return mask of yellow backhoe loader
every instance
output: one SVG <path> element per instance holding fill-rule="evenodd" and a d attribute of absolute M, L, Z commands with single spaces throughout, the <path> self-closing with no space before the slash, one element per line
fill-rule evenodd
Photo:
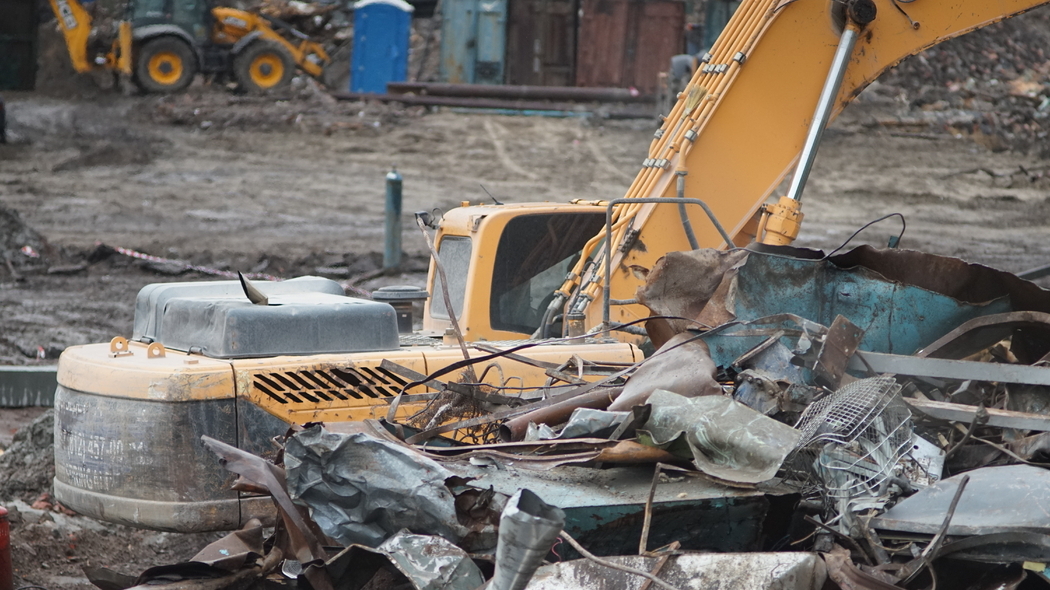
<path fill-rule="evenodd" d="M 397 339 L 394 312 L 384 304 L 346 298 L 313 280 L 260 285 L 264 297 L 246 298 L 238 284 L 156 285 L 139 292 L 133 339 L 68 348 L 60 359 L 56 400 L 56 495 L 60 501 L 85 515 L 140 526 L 184 531 L 232 528 L 258 512 L 267 502 L 228 491 L 229 476 L 199 444 L 204 434 L 256 453 L 268 450 L 267 439 L 294 423 L 383 417 L 400 388 L 411 385 L 396 416 L 407 416 L 437 390 L 419 378 L 464 358 L 526 340 L 581 335 L 581 339 L 549 343 L 501 360 L 477 379 L 502 388 L 543 386 L 553 367 L 576 358 L 622 366 L 638 359 L 642 334 L 628 326 L 650 315 L 634 298 L 643 280 L 632 269 L 649 269 L 665 252 L 734 246 L 773 248 L 793 242 L 802 221 L 801 196 L 822 132 L 828 121 L 883 71 L 927 47 L 1042 4 L 1049 0 L 915 0 L 744 0 L 654 136 L 641 169 L 624 198 L 606 201 L 462 206 L 444 214 L 433 239 L 448 283 L 441 285 L 439 267 L 432 260 L 422 332 Z M 792 181 L 786 196 L 773 193 L 792 171 Z M 467 342 L 461 348 L 451 333 L 456 320 Z M 458 369 L 445 379 L 472 381 Z"/>
<path fill-rule="evenodd" d="M 241 90 L 249 92 L 271 91 L 287 85 L 297 67 L 314 77 L 320 77 L 330 58 L 322 46 L 283 22 L 241 10 L 223 7 L 210 7 L 207 0 L 129 0 L 122 20 L 117 24 L 115 39 L 97 38 L 98 30 L 93 31 L 93 14 L 78 0 L 48 0 L 65 38 L 73 68 L 79 73 L 97 70 L 110 71 L 128 76 L 142 91 L 154 93 L 178 92 L 186 88 L 198 72 L 222 75 L 235 81 Z"/>

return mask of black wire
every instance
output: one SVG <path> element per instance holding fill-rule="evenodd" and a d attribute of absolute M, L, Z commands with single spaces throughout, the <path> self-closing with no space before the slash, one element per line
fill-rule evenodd
<path fill-rule="evenodd" d="M 540 341 L 531 342 L 484 356 L 467 359 L 451 364 L 428 375 L 423 380 L 410 382 L 402 387 L 400 393 L 403 394 L 410 389 L 467 366 L 502 357 L 509 354 L 541 345 L 567 342 L 580 339 L 593 338 L 595 334 L 586 334 L 578 336 L 557 338 Z M 666 319 L 683 320 L 695 323 L 706 328 L 704 324 L 692 319 L 676 316 L 664 316 L 652 316 L 617 325 L 618 328 L 629 326 L 655 319 Z"/>
<path fill-rule="evenodd" d="M 851 235 L 840 245 L 822 258 L 821 261 L 827 260 L 837 252 L 842 249 L 860 233 L 873 225 L 892 217 L 899 217 L 902 223 L 902 228 L 897 237 L 897 244 L 902 238 L 906 229 L 906 222 L 904 216 L 900 213 L 894 212 L 871 221 L 862 226 Z"/>

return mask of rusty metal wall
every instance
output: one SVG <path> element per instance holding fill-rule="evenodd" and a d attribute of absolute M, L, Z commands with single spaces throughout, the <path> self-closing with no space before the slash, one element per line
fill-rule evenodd
<path fill-rule="evenodd" d="M 582 0 L 576 70 L 576 86 L 634 87 L 644 95 L 656 94 L 658 73 L 667 70 L 671 56 L 684 52 L 685 5 L 681 0 Z"/>
<path fill-rule="evenodd" d="M 577 15 L 579 0 L 514 0 L 509 3 L 507 38 L 507 83 L 517 85 L 570 86 L 575 83 Z"/>

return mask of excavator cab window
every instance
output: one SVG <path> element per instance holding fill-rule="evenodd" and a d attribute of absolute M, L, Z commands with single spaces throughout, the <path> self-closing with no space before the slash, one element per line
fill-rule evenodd
<path fill-rule="evenodd" d="M 135 0 L 131 5 L 131 13 L 130 18 L 134 25 L 157 24 L 166 22 L 170 13 L 169 0 Z"/>
<path fill-rule="evenodd" d="M 599 233 L 605 222 L 603 213 L 565 213 L 520 216 L 509 222 L 501 235 L 494 266 L 490 308 L 490 321 L 493 328 L 531 335 L 539 327 L 548 306 L 568 273 L 578 260 L 583 247 L 590 238 Z"/>
<path fill-rule="evenodd" d="M 449 281 L 448 289 L 451 302 L 456 316 L 461 317 L 465 297 L 467 276 L 472 250 L 472 243 L 470 237 L 456 236 L 445 236 L 438 246 L 438 254 L 443 265 Z M 441 278 L 439 273 L 435 278 L 434 291 L 431 297 L 431 305 L 430 314 L 432 318 L 449 319 L 449 315 L 442 292 Z"/>

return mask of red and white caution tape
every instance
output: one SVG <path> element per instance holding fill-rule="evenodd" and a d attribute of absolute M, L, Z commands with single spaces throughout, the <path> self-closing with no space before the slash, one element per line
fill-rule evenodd
<path fill-rule="evenodd" d="M 129 257 L 147 261 L 181 266 L 185 269 L 194 271 L 209 275 L 231 278 L 238 278 L 238 273 L 209 267 L 191 264 L 183 261 L 159 257 L 124 248 L 120 247 L 112 247 L 116 252 Z M 279 281 L 284 279 L 275 276 L 263 273 L 242 273 L 246 278 L 256 280 Z"/>

